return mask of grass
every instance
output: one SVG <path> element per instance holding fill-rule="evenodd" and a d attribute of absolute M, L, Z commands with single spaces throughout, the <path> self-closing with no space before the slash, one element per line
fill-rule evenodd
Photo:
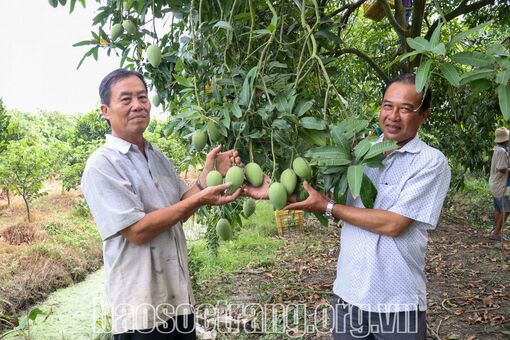
<path fill-rule="evenodd" d="M 257 203 L 256 213 L 249 218 L 243 221 L 243 228 L 235 233 L 232 241 L 221 242 L 218 251 L 218 257 L 212 256 L 206 248 L 205 240 L 201 240 L 190 242 L 189 249 L 190 270 L 193 274 L 195 280 L 198 285 L 219 273 L 226 275 L 237 271 L 245 267 L 250 267 L 254 268 L 271 266 L 273 262 L 273 253 L 283 245 L 283 241 L 273 237 L 277 233 L 274 221 L 274 211 L 269 203 L 261 201 Z"/>
<path fill-rule="evenodd" d="M 99 269 L 102 263 L 102 242 L 88 209 L 77 191 L 62 193 L 58 182 L 48 182 L 45 189 L 50 192 L 33 203 L 34 222 L 30 223 L 26 221 L 24 209 L 18 197 L 14 197 L 11 207 L 4 207 L 3 215 L 0 221 L 0 235 L 4 239 L 0 244 L 0 297 L 0 315 L 16 317 L 19 312 L 44 299 L 52 292 L 82 280 L 91 272 Z M 0 330 L 7 325 L 0 322 Z"/>
<path fill-rule="evenodd" d="M 455 192 L 450 191 L 447 196 L 443 212 L 453 217 L 463 218 L 463 223 L 480 230 L 487 231 L 492 229 L 493 225 L 492 217 L 494 210 L 492 200 L 492 195 L 489 189 L 488 180 L 480 179 L 467 175 L 465 181 L 465 185 L 462 190 Z"/>

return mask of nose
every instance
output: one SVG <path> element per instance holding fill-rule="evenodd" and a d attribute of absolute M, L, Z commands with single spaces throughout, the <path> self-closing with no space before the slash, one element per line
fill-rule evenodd
<path fill-rule="evenodd" d="M 135 98 L 132 102 L 132 110 L 135 111 L 139 111 L 144 109 L 144 106 L 142 102 L 137 98 Z"/>
<path fill-rule="evenodd" d="M 399 121 L 401 117 L 400 118 L 399 107 L 395 105 L 391 111 L 389 112 L 388 113 L 387 118 L 388 118 L 393 121 Z"/>

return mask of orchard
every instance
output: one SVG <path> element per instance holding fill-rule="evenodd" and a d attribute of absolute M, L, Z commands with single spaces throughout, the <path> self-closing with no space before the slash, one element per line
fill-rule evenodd
<path fill-rule="evenodd" d="M 281 209 L 294 190 L 302 198 L 302 180 L 306 179 L 325 192 L 331 192 L 338 201 L 343 201 L 348 190 L 353 197 L 361 195 L 365 205 L 371 207 L 376 193 L 369 180 L 363 176 L 363 165 L 379 166 L 385 152 L 396 147 L 390 142 L 373 145 L 380 85 L 400 72 L 416 71 L 416 87 L 419 92 L 431 86 L 439 88 L 456 100 L 467 90 L 471 97 L 483 92 L 498 102 L 490 105 L 502 114 L 486 113 L 483 120 L 464 125 L 468 117 L 457 119 L 465 130 L 491 130 L 495 121 L 510 118 L 510 61 L 508 51 L 508 3 L 495 1 L 449 1 L 438 6 L 435 2 L 415 1 L 411 8 L 405 8 L 401 1 L 325 1 L 321 0 L 283 1 L 256 0 L 238 1 L 125 0 L 121 1 L 98 1 L 102 5 L 92 23 L 92 37 L 74 45 L 90 47 L 79 64 L 89 57 L 98 59 L 99 51 L 121 55 L 121 66 L 142 72 L 158 95 L 152 100 L 155 106 L 160 105 L 171 114 L 164 133 L 189 141 L 190 165 L 198 166 L 204 159 L 205 151 L 218 144 L 239 150 L 246 169 L 232 168 L 225 178 L 235 188 L 242 185 L 246 177 L 251 184 L 265 172 L 272 178 L 269 198 L 275 209 Z M 226 218 L 233 225 L 240 225 L 241 205 L 233 204 L 223 208 L 200 212 L 212 230 L 219 218 Z M 445 113 L 456 108 L 444 108 L 428 131 L 434 130 L 436 145 L 454 148 L 447 133 L 449 116 Z M 468 160 L 456 150 L 450 158 L 459 174 L 485 162 L 487 155 Z M 52 6 L 68 6 L 72 13 L 78 1 L 49 1 Z M 216 177 L 211 183 L 220 183 Z"/>

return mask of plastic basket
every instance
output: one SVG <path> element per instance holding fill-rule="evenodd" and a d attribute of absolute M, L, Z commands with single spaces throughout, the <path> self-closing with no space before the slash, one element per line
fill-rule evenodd
<path fill-rule="evenodd" d="M 292 228 L 298 228 L 300 232 L 304 232 L 304 211 L 298 210 L 275 210 L 275 217 L 278 235 L 282 235 L 287 232 Z"/>
<path fill-rule="evenodd" d="M 374 21 L 380 21 L 385 17 L 385 13 L 382 4 L 377 0 L 372 0 L 374 1 L 369 1 L 363 4 L 363 6 L 364 16 Z M 392 9 L 394 6 L 394 0 L 389 0 L 390 6 Z"/>

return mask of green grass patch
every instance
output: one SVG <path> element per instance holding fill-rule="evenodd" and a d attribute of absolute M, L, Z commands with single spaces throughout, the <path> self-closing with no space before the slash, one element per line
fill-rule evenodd
<path fill-rule="evenodd" d="M 267 267 L 272 266 L 274 253 L 278 249 L 283 246 L 283 241 L 272 236 L 276 234 L 276 228 L 274 224 L 274 213 L 271 206 L 266 202 L 258 202 L 256 213 L 249 218 L 244 220 L 243 227 L 234 233 L 234 237 L 233 241 L 221 242 L 218 251 L 218 256 L 213 256 L 206 248 L 205 240 L 201 240 L 190 242 L 189 247 L 189 259 L 190 271 L 195 281 L 198 286 L 202 282 L 216 276 L 220 273 L 223 275 L 237 271 L 247 266 L 254 267 Z"/>
<path fill-rule="evenodd" d="M 474 228 L 482 230 L 491 230 L 493 223 L 493 215 L 494 211 L 491 193 L 488 184 L 488 179 L 482 179 L 467 175 L 465 180 L 463 189 L 455 192 L 451 190 L 448 194 L 443 211 L 452 216 L 459 217 L 463 219 L 465 223 Z"/>

